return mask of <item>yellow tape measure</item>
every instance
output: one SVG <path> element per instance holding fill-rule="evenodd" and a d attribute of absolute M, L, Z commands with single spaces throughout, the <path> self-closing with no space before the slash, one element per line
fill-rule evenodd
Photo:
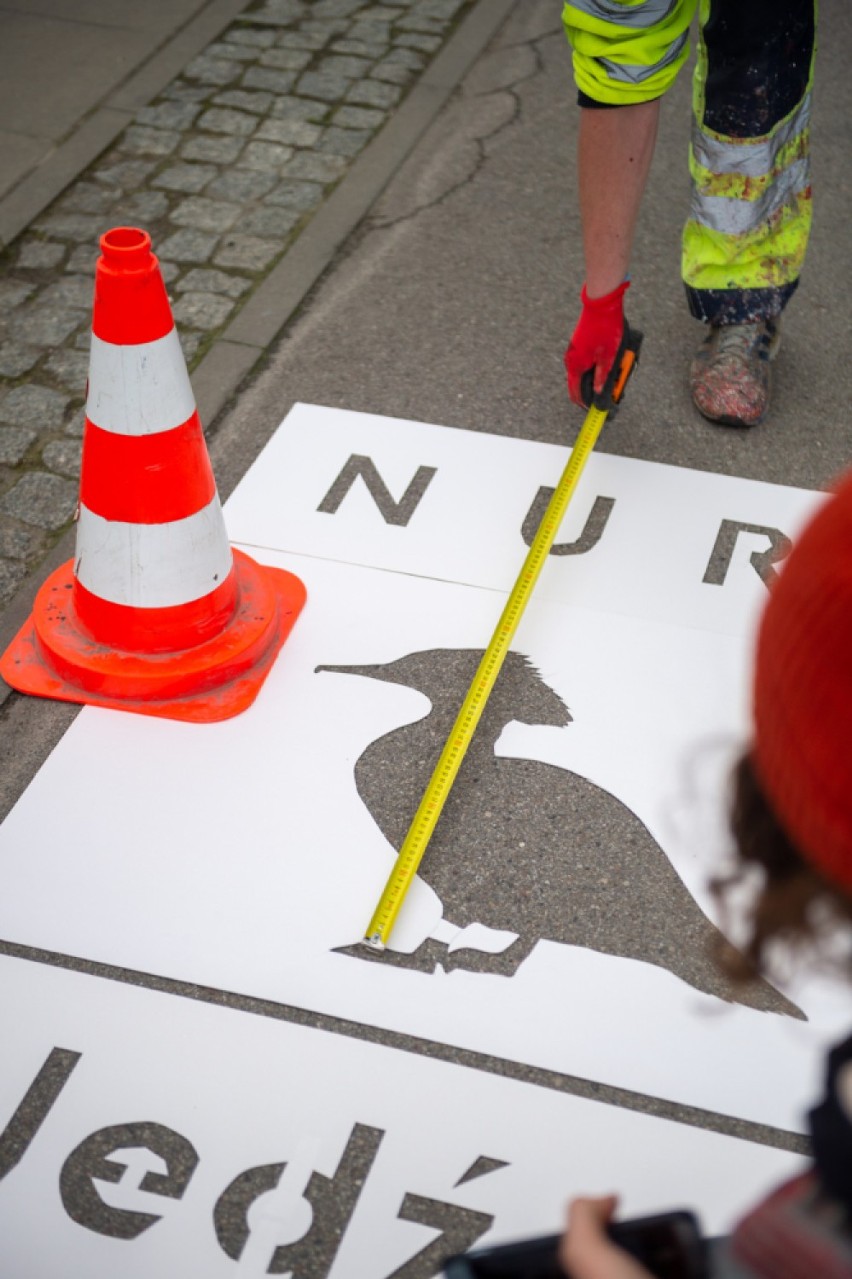
<path fill-rule="evenodd" d="M 490 641 L 476 672 L 402 845 L 363 940 L 372 948 L 381 950 L 386 945 L 400 909 L 417 871 L 490 694 L 493 688 L 534 587 L 548 556 L 573 493 L 610 410 L 593 406 L 589 411 Z M 641 335 L 629 333 L 636 343 L 626 350 L 611 392 L 611 406 L 618 402 L 635 363 Z"/>

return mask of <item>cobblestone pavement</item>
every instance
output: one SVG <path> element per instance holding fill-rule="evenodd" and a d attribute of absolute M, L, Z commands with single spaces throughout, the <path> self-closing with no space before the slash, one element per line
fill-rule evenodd
<path fill-rule="evenodd" d="M 393 0 L 389 4 L 348 0 L 256 0 L 148 106 L 138 112 L 133 125 L 0 256 L 0 607 L 72 522 L 78 495 L 94 267 L 99 235 L 114 225 L 139 225 L 150 232 L 164 275 L 190 370 L 284 253 L 439 49 L 474 0 Z"/>

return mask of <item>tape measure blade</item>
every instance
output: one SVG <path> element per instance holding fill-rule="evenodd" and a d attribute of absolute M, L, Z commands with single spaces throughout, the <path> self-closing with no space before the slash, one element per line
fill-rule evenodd
<path fill-rule="evenodd" d="M 606 419 L 608 412 L 593 407 L 588 412 L 558 484 L 545 511 L 534 538 L 428 783 L 388 878 L 363 940 L 375 950 L 386 944 L 402 904 L 415 876 L 506 656 L 583 470 Z"/>

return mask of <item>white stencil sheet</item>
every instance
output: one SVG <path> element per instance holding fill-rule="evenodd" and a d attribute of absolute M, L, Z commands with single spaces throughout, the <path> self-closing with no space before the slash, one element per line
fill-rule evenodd
<path fill-rule="evenodd" d="M 201 726 L 85 708 L 0 829 L 0 938 L 276 1001 L 781 1127 L 798 1128 L 820 1085 L 824 1047 L 847 1032 L 848 992 L 824 979 L 803 977 L 784 992 L 808 1020 L 723 1001 L 678 975 L 672 962 L 565 943 L 555 905 L 522 963 L 513 976 L 460 970 L 410 971 L 337 953 L 361 937 L 393 861 L 394 850 L 356 784 L 355 766 L 383 736 L 426 717 L 440 689 L 441 654 L 485 648 L 526 550 L 521 532 L 541 487 L 556 485 L 568 452 L 553 446 L 298 405 L 225 507 L 230 536 L 262 561 L 292 570 L 306 582 L 309 601 L 253 708 L 231 722 Z M 510 713 L 492 752 L 496 765 L 518 760 L 549 767 L 554 789 L 580 777 L 604 792 L 614 814 L 638 819 L 649 840 L 648 868 L 675 867 L 674 894 L 682 908 L 715 917 L 706 884 L 725 842 L 722 815 L 728 769 L 747 728 L 748 672 L 755 619 L 766 595 L 767 550 L 778 537 L 793 537 L 821 495 L 599 454 L 591 458 L 556 545 L 580 541 L 583 553 L 557 555 L 547 564 L 513 646 L 533 663 L 537 685 L 571 714 L 569 722 L 517 723 Z M 461 938 L 455 905 L 430 887 L 426 861 L 391 940 L 400 954 L 417 953 L 427 940 L 498 951 L 520 929 L 511 914 Z M 432 689 L 318 667 L 389 666 L 431 650 L 439 680 Z M 524 851 L 529 862 L 563 856 L 556 838 Z M 465 844 L 460 876 L 486 851 Z M 616 910 L 636 912 L 628 880 Z"/>
<path fill-rule="evenodd" d="M 149 1279 L 156 1274 L 198 1279 L 290 1272 L 330 1275 L 332 1279 L 419 1279 L 436 1271 L 421 1251 L 433 1244 L 441 1256 L 480 1243 L 559 1231 L 569 1195 L 620 1188 L 625 1217 L 683 1204 L 695 1208 L 707 1233 L 724 1232 L 751 1201 L 799 1169 L 802 1160 L 770 1148 L 335 1034 L 4 957 L 0 961 L 0 1018 L 15 1034 L 5 1037 L 0 1093 L 0 1224 L 4 1273 L 28 1279 Z M 303 1270 L 293 1249 L 302 1247 L 311 1259 Z"/>

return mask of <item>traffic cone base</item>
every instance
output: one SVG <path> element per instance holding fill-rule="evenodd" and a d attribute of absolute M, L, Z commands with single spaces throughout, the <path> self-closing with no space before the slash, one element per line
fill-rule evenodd
<path fill-rule="evenodd" d="M 179 652 L 158 653 L 119 651 L 93 638 L 78 616 L 76 602 L 79 585 L 74 576 L 74 561 L 67 561 L 46 580 L 35 598 L 32 615 L 0 659 L 0 675 L 20 692 L 72 702 L 91 704 L 194 722 L 213 722 L 235 716 L 253 703 L 271 666 L 304 605 L 306 594 L 303 583 L 292 573 L 259 564 L 238 549 L 233 550 L 238 602 L 229 623 L 211 639 Z M 150 610 L 142 609 L 140 626 Z"/>

